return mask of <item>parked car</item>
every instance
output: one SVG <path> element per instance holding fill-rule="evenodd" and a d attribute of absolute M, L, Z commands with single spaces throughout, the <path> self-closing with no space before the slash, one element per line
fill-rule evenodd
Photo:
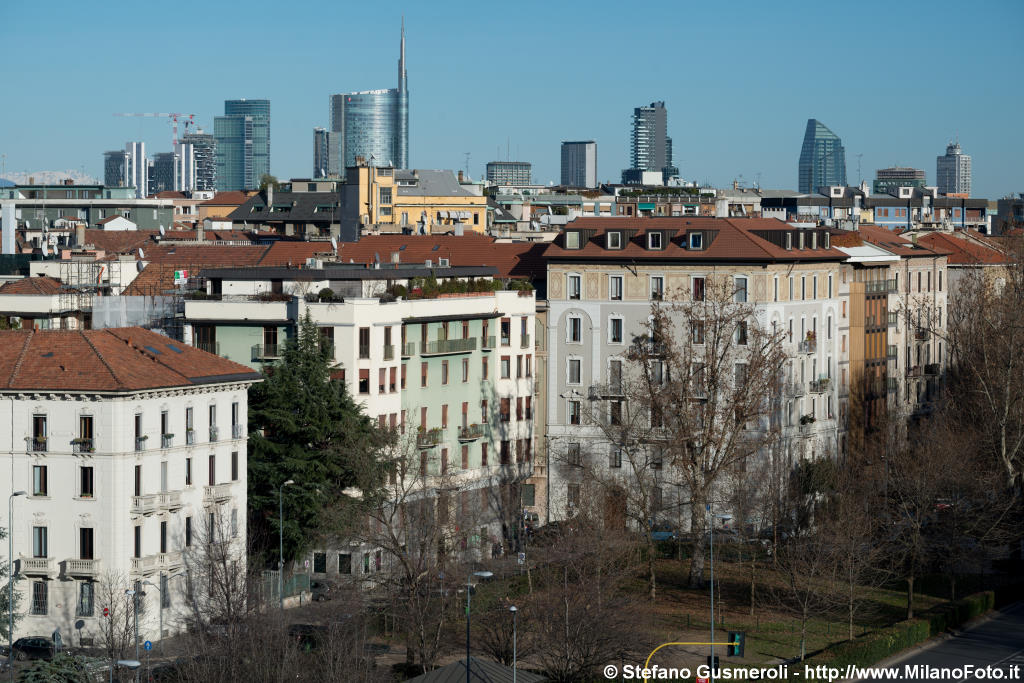
<path fill-rule="evenodd" d="M 334 598 L 337 593 L 337 589 L 332 583 L 321 580 L 316 580 L 311 582 L 310 587 L 313 601 L 328 601 Z"/>
<path fill-rule="evenodd" d="M 676 530 L 670 523 L 664 522 L 656 522 L 651 527 L 651 539 L 656 542 L 676 540 L 677 536 Z"/>
<path fill-rule="evenodd" d="M 34 636 L 19 639 L 13 643 L 12 647 L 14 654 L 14 658 L 18 660 L 40 659 L 51 660 L 55 653 L 55 644 L 51 638 L 43 636 Z"/>

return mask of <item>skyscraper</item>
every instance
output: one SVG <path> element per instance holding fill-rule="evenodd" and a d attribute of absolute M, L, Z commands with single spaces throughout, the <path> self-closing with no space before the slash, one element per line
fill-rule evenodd
<path fill-rule="evenodd" d="M 877 170 L 875 179 L 872 186 L 872 192 L 879 194 L 888 194 L 897 191 L 899 187 L 911 187 L 924 188 L 926 181 L 925 170 L 907 167 L 891 167 Z"/>
<path fill-rule="evenodd" d="M 193 154 L 195 165 L 195 185 L 193 189 L 201 191 L 216 191 L 216 140 L 213 135 L 204 133 L 203 129 L 198 129 L 194 132 L 186 134 L 181 138 L 182 143 L 192 144 L 193 148 Z"/>
<path fill-rule="evenodd" d="M 356 157 L 362 157 L 369 165 L 408 168 L 408 116 L 409 112 L 406 68 L 405 63 L 405 36 L 403 19 L 400 42 L 400 54 L 398 62 L 398 88 L 373 90 L 331 95 L 331 131 L 339 134 L 339 158 L 344 167 L 354 166 Z"/>
<path fill-rule="evenodd" d="M 196 189 L 196 176 L 195 153 L 194 147 L 191 143 L 181 142 L 175 145 L 174 160 L 174 190 L 179 191 L 191 191 Z"/>
<path fill-rule="evenodd" d="M 225 100 L 225 115 L 214 119 L 214 136 L 216 140 L 216 189 L 220 191 L 257 189 L 263 175 L 270 173 L 270 101 L 265 99 L 249 100 Z"/>
<path fill-rule="evenodd" d="M 593 188 L 597 186 L 597 162 L 596 141 L 562 141 L 561 146 L 561 185 L 577 188 Z"/>
<path fill-rule="evenodd" d="M 339 139 L 341 134 L 318 126 L 314 131 L 314 168 L 312 177 L 316 178 L 340 176 L 339 154 L 340 150 Z"/>
<path fill-rule="evenodd" d="M 816 193 L 820 187 L 837 185 L 846 186 L 847 182 L 845 151 L 841 139 L 823 124 L 815 119 L 808 119 L 798 167 L 798 190 L 803 193 Z"/>
<path fill-rule="evenodd" d="M 939 192 L 943 194 L 960 193 L 970 195 L 971 189 L 971 156 L 963 154 L 958 141 L 947 144 L 946 155 L 937 157 L 936 176 L 936 182 Z"/>
<path fill-rule="evenodd" d="M 125 172 L 123 186 L 136 188 L 136 198 L 144 198 L 148 196 L 148 162 L 146 156 L 144 142 L 127 142 L 125 150 Z"/>
<path fill-rule="evenodd" d="M 162 152 L 154 154 L 149 170 L 148 191 L 155 194 L 165 191 L 171 191 L 175 189 L 175 172 L 176 166 L 175 153 L 171 152 Z"/>
<path fill-rule="evenodd" d="M 112 150 L 104 153 L 104 185 L 108 187 L 121 187 L 125 186 L 126 171 L 126 154 L 124 150 Z"/>
<path fill-rule="evenodd" d="M 661 172 L 663 182 L 678 174 L 679 170 L 673 163 L 672 140 L 667 134 L 667 111 L 664 101 L 658 101 L 646 106 L 634 108 L 631 141 L 631 168 L 623 172 L 623 183 L 642 182 L 642 172 Z"/>
<path fill-rule="evenodd" d="M 486 180 L 500 185 L 527 186 L 532 185 L 532 166 L 531 162 L 511 161 L 493 161 L 486 164 Z"/>

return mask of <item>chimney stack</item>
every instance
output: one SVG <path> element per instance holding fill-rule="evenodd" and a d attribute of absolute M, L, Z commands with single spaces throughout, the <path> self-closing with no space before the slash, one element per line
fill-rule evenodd
<path fill-rule="evenodd" d="M 76 229 L 75 233 L 76 237 L 76 245 L 80 248 L 84 246 L 85 242 L 85 224 L 81 222 L 76 224 Z"/>

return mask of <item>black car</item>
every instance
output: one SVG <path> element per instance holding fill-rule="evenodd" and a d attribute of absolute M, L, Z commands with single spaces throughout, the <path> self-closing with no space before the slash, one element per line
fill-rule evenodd
<path fill-rule="evenodd" d="M 53 640 L 47 637 L 41 636 L 33 636 L 19 639 L 13 643 L 12 647 L 15 659 L 19 660 L 40 659 L 48 660 L 52 659 L 55 653 L 55 646 Z"/>

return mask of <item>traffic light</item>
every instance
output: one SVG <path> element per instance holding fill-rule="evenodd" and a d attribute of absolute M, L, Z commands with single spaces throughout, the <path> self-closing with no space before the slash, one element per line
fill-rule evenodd
<path fill-rule="evenodd" d="M 739 631 L 731 631 L 728 633 L 727 652 L 727 656 L 744 657 L 745 636 L 745 632 Z"/>
<path fill-rule="evenodd" d="M 707 666 L 713 671 L 717 671 L 720 667 L 719 658 L 717 655 L 713 656 L 708 655 L 707 660 Z"/>

